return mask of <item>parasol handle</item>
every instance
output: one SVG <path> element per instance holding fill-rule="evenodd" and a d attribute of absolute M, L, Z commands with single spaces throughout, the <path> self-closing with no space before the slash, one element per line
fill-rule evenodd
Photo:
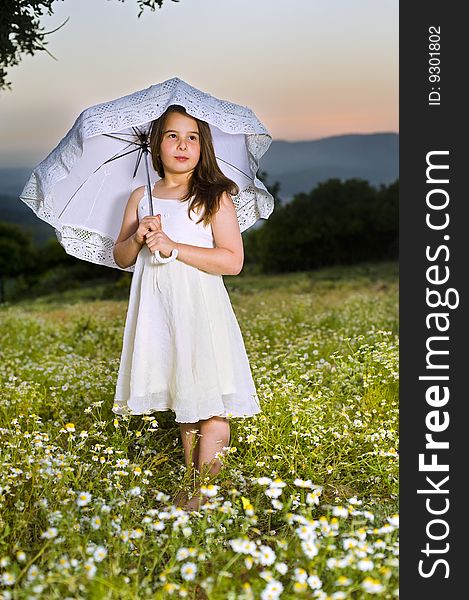
<path fill-rule="evenodd" d="M 143 144 L 142 147 L 145 158 L 145 165 L 147 177 L 148 195 L 150 206 L 150 213 L 152 216 L 154 215 L 153 204 L 152 192 L 150 178 L 149 174 L 148 159 L 148 154 L 149 152 L 147 144 Z"/>

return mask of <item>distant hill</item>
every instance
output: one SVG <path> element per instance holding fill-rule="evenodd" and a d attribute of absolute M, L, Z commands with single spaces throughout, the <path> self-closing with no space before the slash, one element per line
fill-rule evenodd
<path fill-rule="evenodd" d="M 388 184 L 398 178 L 399 158 L 399 135 L 395 133 L 377 133 L 375 134 L 359 134 L 335 136 L 312 141 L 294 142 L 274 141 L 265 155 L 261 159 L 261 169 L 267 172 L 269 184 L 277 181 L 281 184 L 280 195 L 282 199 L 289 200 L 295 193 L 308 192 L 320 182 L 335 177 L 342 179 L 357 178 L 365 179 L 373 185 Z"/>
<path fill-rule="evenodd" d="M 18 198 L 28 180 L 33 168 L 21 167 L 16 168 L 0 169 L 0 220 L 21 225 L 32 233 L 33 239 L 37 244 L 41 244 L 50 237 L 55 237 L 54 229 L 49 225 L 37 217 L 29 207 Z"/>
<path fill-rule="evenodd" d="M 55 231 L 53 227 L 37 217 L 29 207 L 17 197 L 0 194 L 0 221 L 11 223 L 18 224 L 31 232 L 34 242 L 40 245 L 45 241 L 51 237 L 55 237 Z"/>
<path fill-rule="evenodd" d="M 357 178 L 365 179 L 373 185 L 388 184 L 398 178 L 399 152 L 399 135 L 395 133 L 378 133 L 374 134 L 358 134 L 333 136 L 312 141 L 289 142 L 285 141 L 273 141 L 268 151 L 261 160 L 260 170 L 267 173 L 269 183 L 280 182 L 280 198 L 287 202 L 298 192 L 308 192 L 320 182 L 333 177 L 342 179 Z M 53 228 L 38 219 L 30 209 L 18 198 L 34 167 L 0 168 L 0 220 L 22 224 L 31 229 L 36 240 L 41 241 L 55 235 Z"/>
<path fill-rule="evenodd" d="M 21 193 L 31 174 L 34 168 L 35 167 L 19 167 L 15 168 L 0 168 L 0 196 L 17 196 Z"/>

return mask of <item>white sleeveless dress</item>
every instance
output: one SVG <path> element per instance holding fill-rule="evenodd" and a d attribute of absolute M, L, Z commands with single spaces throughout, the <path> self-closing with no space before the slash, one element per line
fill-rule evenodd
<path fill-rule="evenodd" d="M 153 263 L 152 255 L 145 243 L 138 254 L 132 279 L 119 368 L 112 411 L 119 415 L 148 414 L 158 411 L 173 410 L 177 423 L 192 423 L 215 416 L 231 417 L 249 417 L 261 411 L 242 335 L 221 275 L 209 273 L 184 263 L 177 259 L 166 263 Z M 210 248 L 215 247 L 211 225 L 196 224 L 197 214 L 193 211 L 189 220 L 187 200 L 153 198 L 154 212 L 161 215 L 162 229 L 173 241 Z M 138 207 L 138 220 L 150 214 L 147 187 Z"/>

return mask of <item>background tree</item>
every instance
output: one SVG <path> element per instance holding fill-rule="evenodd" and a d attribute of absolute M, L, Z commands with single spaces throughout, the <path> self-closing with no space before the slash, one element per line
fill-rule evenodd
<path fill-rule="evenodd" d="M 5 298 L 4 285 L 6 277 L 15 277 L 21 274 L 26 274 L 31 272 L 35 262 L 35 257 L 32 236 L 29 232 L 26 232 L 19 226 L 12 224 L 0 222 L 0 303 L 5 302 Z"/>
<path fill-rule="evenodd" d="M 331 179 L 317 185 L 311 192 L 298 194 L 287 204 L 279 206 L 262 226 L 249 232 L 246 240 L 253 260 L 258 266 L 258 270 L 269 273 L 317 269 L 328 265 L 357 263 L 362 261 L 393 260 L 397 258 L 398 222 L 398 183 L 383 186 L 378 190 L 364 180 L 352 179 L 343 182 L 338 179 Z"/>
<path fill-rule="evenodd" d="M 259 270 L 256 258 L 260 254 L 257 246 L 260 240 L 259 236 L 255 234 L 257 228 L 253 229 L 249 229 L 242 234 L 243 240 L 245 260 L 246 266 Z M 276 214 L 278 208 L 282 205 L 282 201 L 279 195 L 280 189 L 280 183 L 277 181 L 272 184 L 268 181 L 269 177 L 267 171 L 260 170 L 257 175 L 257 176 L 264 184 L 273 197 L 274 201 L 274 207 L 273 214 Z M 263 227 L 262 222 L 256 227 Z"/>
<path fill-rule="evenodd" d="M 258 179 L 262 181 L 268 190 L 274 198 L 274 210 L 282 204 L 282 201 L 279 195 L 281 186 L 280 182 L 277 181 L 271 184 L 269 181 L 269 177 L 267 172 L 263 170 L 260 170 L 257 175 Z"/>
<path fill-rule="evenodd" d="M 44 51 L 54 58 L 51 53 L 47 50 L 45 37 L 56 31 L 66 23 L 68 19 L 58 28 L 46 33 L 40 23 L 40 18 L 46 13 L 52 16 L 53 12 L 52 4 L 60 0 L 0 0 L 0 89 L 11 89 L 11 83 L 6 80 L 8 68 L 18 65 L 23 54 L 33 55 L 38 51 Z M 136 0 L 140 10 L 138 17 L 143 13 L 145 6 L 153 11 L 157 8 L 161 8 L 164 0 Z M 180 0 L 170 0 L 175 3 Z M 124 3 L 124 0 L 117 0 Z"/>

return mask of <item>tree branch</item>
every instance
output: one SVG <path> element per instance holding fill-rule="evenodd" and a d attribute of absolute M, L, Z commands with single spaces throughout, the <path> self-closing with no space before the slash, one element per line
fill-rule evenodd
<path fill-rule="evenodd" d="M 11 89 L 11 82 L 7 81 L 7 69 L 19 64 L 24 54 L 34 55 L 38 51 L 45 51 L 53 58 L 57 60 L 46 48 L 45 36 L 52 34 L 61 28 L 68 22 L 69 17 L 58 27 L 46 33 L 40 23 L 40 18 L 45 13 L 52 16 L 53 12 L 52 4 L 60 0 L 2 0 L 1 5 L 2 17 L 0 21 L 0 90 Z M 153 11 L 162 7 L 164 0 L 137 0 L 137 4 L 140 10 L 137 16 L 140 17 L 146 7 Z M 180 0 L 170 0 L 175 3 Z M 117 0 L 124 3 L 124 0 Z"/>

